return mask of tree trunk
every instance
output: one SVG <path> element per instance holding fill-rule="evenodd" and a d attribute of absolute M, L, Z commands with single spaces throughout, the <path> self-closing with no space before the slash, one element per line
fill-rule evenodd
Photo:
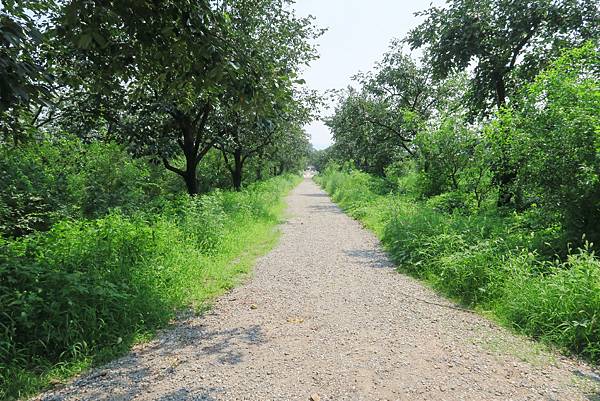
<path fill-rule="evenodd" d="M 196 169 L 199 159 L 207 152 L 209 148 L 205 148 L 198 156 L 193 141 L 185 140 L 179 143 L 186 159 L 186 164 L 185 169 L 182 169 L 172 166 L 166 158 L 163 158 L 163 163 L 167 170 L 171 171 L 179 175 L 184 180 L 189 195 L 193 196 L 197 195 L 199 191 L 196 173 Z"/>
<path fill-rule="evenodd" d="M 166 168 L 182 177 L 185 183 L 190 196 L 194 196 L 199 193 L 199 189 L 196 170 L 200 161 L 215 144 L 203 140 L 203 134 L 208 117 L 211 111 L 211 104 L 207 102 L 195 117 L 191 116 L 180 111 L 176 110 L 171 113 L 175 123 L 180 131 L 181 135 L 176 141 L 183 152 L 186 160 L 186 165 L 184 170 L 171 165 L 166 157 L 163 159 L 163 163 Z"/>
<path fill-rule="evenodd" d="M 186 175 L 184 177 L 187 189 L 189 195 L 194 196 L 198 194 L 198 183 L 197 181 L 195 168 L 191 170 L 186 171 Z"/>
<path fill-rule="evenodd" d="M 189 195 L 194 196 L 198 194 L 198 184 L 196 174 L 196 169 L 197 165 L 196 160 L 196 156 L 193 145 L 191 148 L 186 147 L 184 150 L 186 161 L 186 168 L 182 177 L 184 179 Z"/>
<path fill-rule="evenodd" d="M 496 103 L 498 107 L 499 108 L 503 107 L 506 103 L 506 89 L 505 85 L 504 78 L 501 74 L 498 74 L 495 80 L 495 85 Z"/>
<path fill-rule="evenodd" d="M 502 207 L 511 205 L 515 199 L 515 193 L 512 187 L 512 185 L 516 177 L 516 173 L 514 171 L 510 171 L 508 166 L 504 162 L 501 171 L 496 171 L 496 181 L 497 181 L 499 190 L 497 204 L 498 207 Z"/>
<path fill-rule="evenodd" d="M 263 158 L 262 160 L 262 154 L 258 154 L 258 159 L 256 169 L 256 181 L 258 181 L 262 180 Z"/>
<path fill-rule="evenodd" d="M 188 127 L 185 133 L 184 140 L 184 144 L 183 149 L 186 160 L 186 167 L 184 176 L 183 176 L 189 195 L 194 196 L 198 194 L 198 184 L 196 175 L 196 171 L 197 163 L 196 161 L 197 157 L 193 137 L 191 131 L 191 127 Z"/>
<path fill-rule="evenodd" d="M 243 165 L 244 161 L 240 150 L 236 150 L 234 154 L 234 165 L 231 170 L 232 180 L 233 186 L 236 191 L 240 191 L 242 186 L 243 170 Z"/>
<path fill-rule="evenodd" d="M 503 160 L 501 160 L 501 171 L 496 173 L 496 179 L 498 183 L 499 189 L 497 204 L 498 207 L 508 206 L 512 203 L 515 196 L 514 192 L 511 187 L 516 175 L 511 171 L 507 161 L 509 159 L 505 156 L 502 156 Z M 495 84 L 496 102 L 499 109 L 506 104 L 506 89 L 503 75 L 498 73 L 495 80 Z"/>

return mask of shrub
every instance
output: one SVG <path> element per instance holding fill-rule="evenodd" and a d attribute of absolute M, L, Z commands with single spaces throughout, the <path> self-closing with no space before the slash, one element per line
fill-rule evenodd
<path fill-rule="evenodd" d="M 504 268 L 502 255 L 498 252 L 500 247 L 492 240 L 483 240 L 473 245 L 453 248 L 454 252 L 435 256 L 429 266 L 427 271 L 429 278 L 434 284 L 436 288 L 468 305 L 484 305 L 497 298 L 502 291 L 507 277 L 507 273 Z"/>
<path fill-rule="evenodd" d="M 65 161 L 79 151 L 77 142 L 60 141 L 57 145 L 53 146 L 46 142 L 21 148 L 14 148 L 6 146 L 0 146 L 0 181 L 4 187 L 0 194 L 0 235 L 17 236 L 25 235 L 36 230 L 47 230 L 53 222 L 62 217 L 73 214 L 74 197 L 69 190 L 68 177 L 76 173 L 76 168 Z"/>
<path fill-rule="evenodd" d="M 333 197 L 343 208 L 375 229 L 387 251 L 400 270 L 426 280 L 439 290 L 464 304 L 493 311 L 500 320 L 522 332 L 545 340 L 583 355 L 595 361 L 600 357 L 600 262 L 589 248 L 567 256 L 564 262 L 550 260 L 562 246 L 566 249 L 562 230 L 543 209 L 533 207 L 523 213 L 502 214 L 495 210 L 480 210 L 476 213 L 448 213 L 456 208 L 453 192 L 421 202 L 399 190 L 396 194 L 380 195 L 373 191 L 378 179 L 361 173 L 336 171 L 332 168 L 319 178 L 325 189 L 336 188 Z"/>
<path fill-rule="evenodd" d="M 599 146 L 600 114 L 600 93 L 598 82 L 600 55 L 594 44 L 590 43 L 585 46 L 567 52 L 536 78 L 535 82 L 525 88 L 521 97 L 512 108 L 503 110 L 499 115 L 499 120 L 490 125 L 488 132 L 491 149 L 498 159 L 508 159 L 506 168 L 516 171 L 514 189 L 551 213 L 556 214 L 569 233 L 572 241 L 580 244 L 583 233 L 594 242 L 600 238 L 600 158 Z M 520 201 L 525 207 L 530 202 L 525 199 Z"/>
<path fill-rule="evenodd" d="M 276 211 L 283 193 L 297 180 L 290 176 L 276 178 L 252 186 L 240 193 L 218 192 L 192 198 L 188 196 L 163 201 L 161 214 L 139 212 L 128 215 L 115 211 L 95 220 L 64 220 L 56 223 L 50 230 L 15 239 L 0 239 L 0 379 L 1 397 L 19 393 L 21 376 L 32 378 L 52 366 L 110 353 L 128 346 L 137 335 L 169 322 L 177 309 L 191 305 L 199 305 L 209 296 L 230 286 L 234 275 L 241 270 L 228 267 L 230 261 L 240 255 L 248 245 L 260 240 L 276 221 Z"/>
<path fill-rule="evenodd" d="M 132 159 L 123 148 L 115 144 L 107 143 L 84 144 L 78 139 L 66 136 L 16 147 L 0 146 L 0 180 L 5 188 L 0 195 L 0 235 L 15 237 L 26 235 L 35 231 L 46 231 L 55 222 L 65 218 L 93 218 L 103 216 L 113 209 L 119 209 L 124 212 L 132 212 L 140 208 L 148 209 L 158 197 L 165 193 L 158 182 L 151 180 L 157 168 L 144 159 Z"/>
<path fill-rule="evenodd" d="M 461 212 L 465 212 L 469 209 L 468 200 L 464 193 L 460 192 L 447 192 L 428 199 L 427 206 L 437 211 L 450 214 L 456 211 Z"/>
<path fill-rule="evenodd" d="M 596 362 L 600 362 L 600 262 L 590 250 L 584 250 L 569 256 L 566 262 L 556 262 L 543 268 L 544 274 L 538 273 L 539 268 L 534 267 L 535 259 L 531 257 L 514 256 L 510 262 L 514 266 L 516 271 L 508 282 L 502 298 L 497 302 L 496 313 L 509 324 L 521 331 L 534 337 L 543 339 L 585 356 Z"/>

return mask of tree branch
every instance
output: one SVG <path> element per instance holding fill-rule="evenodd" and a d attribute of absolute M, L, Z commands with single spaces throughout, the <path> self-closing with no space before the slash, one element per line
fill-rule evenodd
<path fill-rule="evenodd" d="M 185 176 L 185 172 L 182 170 L 171 165 L 167 159 L 163 157 L 162 159 L 163 163 L 163 164 L 167 170 L 174 172 L 183 177 Z"/>
<path fill-rule="evenodd" d="M 402 135 L 399 131 L 388 125 L 373 119 L 369 118 L 368 116 L 364 115 L 363 117 L 366 121 L 379 127 L 384 128 L 398 136 L 401 141 L 406 142 L 411 142 L 411 141 Z"/>
<path fill-rule="evenodd" d="M 210 114 L 211 106 L 209 102 L 207 102 L 200 113 L 196 117 L 193 122 L 193 125 L 196 129 L 196 134 L 194 148 L 195 153 L 197 153 L 200 147 L 201 141 L 202 143 L 201 137 L 202 138 L 209 114 Z M 196 126 L 200 120 L 199 124 L 196 128 Z"/>
<path fill-rule="evenodd" d="M 198 164 L 202 159 L 210 150 L 210 149 L 214 147 L 216 143 L 216 140 L 213 141 L 205 144 L 205 145 L 199 152 L 196 157 L 195 162 L 195 166 L 199 165 Z"/>
<path fill-rule="evenodd" d="M 229 160 L 227 156 L 227 153 L 223 147 L 220 149 L 224 158 L 225 164 L 228 170 L 233 174 L 234 171 L 230 164 Z"/>
<path fill-rule="evenodd" d="M 513 51 L 512 56 L 510 63 L 508 67 L 509 70 L 513 69 L 516 63 L 516 60 L 518 56 L 521 51 L 533 36 L 537 27 L 537 24 L 535 24 L 524 38 L 518 43 L 516 47 Z"/>

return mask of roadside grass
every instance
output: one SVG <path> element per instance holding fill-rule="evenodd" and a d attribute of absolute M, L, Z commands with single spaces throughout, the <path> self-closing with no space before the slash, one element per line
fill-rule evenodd
<path fill-rule="evenodd" d="M 384 180 L 356 171 L 342 171 L 331 168 L 315 179 L 348 214 L 376 233 L 399 270 L 422 280 L 433 288 L 465 306 L 475 309 L 514 330 L 567 352 L 577 354 L 596 364 L 600 364 L 600 261 L 590 248 L 564 252 L 569 255 L 560 259 L 553 251 L 563 238 L 560 228 L 545 225 L 536 211 L 520 214 L 503 214 L 491 209 L 467 213 L 448 213 L 434 207 L 431 202 L 420 201 L 401 186 L 393 190 L 386 188 Z"/>
<path fill-rule="evenodd" d="M 506 358 L 507 354 L 515 357 L 521 361 L 540 368 L 554 365 L 557 361 L 556 353 L 552 347 L 542 342 L 536 342 L 521 336 L 505 336 L 504 333 L 491 332 L 487 328 L 483 329 L 480 328 L 475 331 L 472 340 L 473 344 L 477 345 L 485 351 L 494 355 L 499 358 Z"/>
<path fill-rule="evenodd" d="M 192 199 L 187 196 L 167 201 L 159 215 L 138 214 L 130 217 L 115 212 L 98 220 L 60 222 L 48 232 L 18 240 L 0 243 L 0 371 L 0 400 L 20 399 L 61 383 L 93 366 L 99 365 L 124 354 L 135 344 L 151 340 L 158 329 L 167 327 L 181 310 L 189 309 L 199 314 L 210 308 L 212 300 L 237 285 L 251 269 L 257 257 L 266 253 L 277 243 L 278 233 L 276 229 L 285 208 L 283 196 L 300 181 L 298 176 L 285 176 L 254 184 L 240 193 L 219 191 Z"/>

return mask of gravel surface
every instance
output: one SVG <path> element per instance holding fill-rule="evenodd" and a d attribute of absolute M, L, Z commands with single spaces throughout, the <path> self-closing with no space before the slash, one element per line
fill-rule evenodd
<path fill-rule="evenodd" d="M 184 319 L 150 343 L 138 346 L 127 356 L 77 379 L 62 389 L 37 397 L 46 400 L 423 400 L 600 400 L 600 376 L 585 364 L 541 350 L 540 346 L 511 334 L 480 316 L 460 310 L 413 279 L 395 272 L 375 237 L 341 212 L 309 178 L 289 195 L 289 219 L 281 226 L 282 238 L 276 249 L 258 261 L 253 276 L 243 285 L 218 300 L 212 310 L 203 316 Z"/>

